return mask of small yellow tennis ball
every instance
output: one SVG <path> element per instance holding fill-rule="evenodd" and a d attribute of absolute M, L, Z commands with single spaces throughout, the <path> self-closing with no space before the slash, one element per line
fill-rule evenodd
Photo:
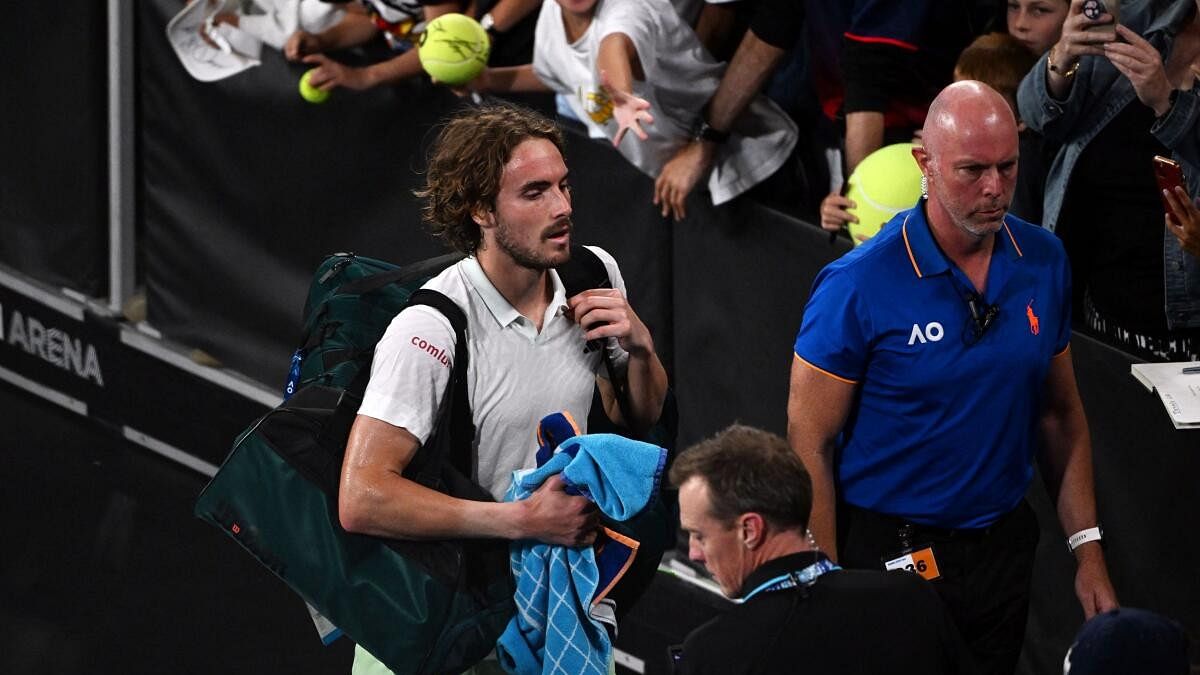
<path fill-rule="evenodd" d="M 457 13 L 448 13 L 437 17 L 427 25 L 419 40 L 418 55 L 421 65 L 430 76 L 442 83 L 453 86 L 465 84 L 480 74 L 486 66 L 490 51 L 490 41 L 486 31 L 477 21 L 465 15 Z"/>
<path fill-rule="evenodd" d="M 310 77 L 315 68 L 304 73 L 299 81 L 299 92 L 302 98 L 311 103 L 317 104 L 325 102 L 330 97 L 331 92 L 314 87 L 310 83 Z"/>
<path fill-rule="evenodd" d="M 860 236 L 871 237 L 878 233 L 882 226 L 900 211 L 912 208 L 920 197 L 920 183 L 921 173 L 912 154 L 913 143 L 899 143 L 880 148 L 862 160 L 848 180 L 849 186 L 847 197 L 855 203 L 857 207 L 847 210 L 859 217 L 859 223 L 848 223 L 849 233 L 856 246 L 861 244 Z"/>

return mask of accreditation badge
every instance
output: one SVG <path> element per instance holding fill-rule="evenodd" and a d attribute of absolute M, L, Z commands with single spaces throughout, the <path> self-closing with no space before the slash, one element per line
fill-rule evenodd
<path fill-rule="evenodd" d="M 930 582 L 941 577 L 933 550 L 932 545 L 924 545 L 894 555 L 884 556 L 883 560 L 886 571 L 901 570 L 915 573 Z"/>

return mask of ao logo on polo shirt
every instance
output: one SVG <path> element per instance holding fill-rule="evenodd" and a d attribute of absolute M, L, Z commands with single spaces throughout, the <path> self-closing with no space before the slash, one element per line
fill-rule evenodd
<path fill-rule="evenodd" d="M 935 321 L 926 324 L 923 329 L 919 323 L 913 324 L 911 333 L 907 344 L 910 346 L 918 342 L 924 344 L 928 342 L 938 342 L 942 340 L 944 336 L 944 329 L 941 323 Z"/>

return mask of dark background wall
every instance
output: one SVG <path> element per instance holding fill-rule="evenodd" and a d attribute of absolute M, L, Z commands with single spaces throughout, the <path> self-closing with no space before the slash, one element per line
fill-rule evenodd
<path fill-rule="evenodd" d="M 6 7 L 0 50 L 0 62 L 6 64 L 6 95 L 0 109 L 0 238 L 0 263 L 53 284 L 97 296 L 107 293 L 107 218 L 108 198 L 105 3 L 77 0 L 63 3 L 23 2 Z"/>

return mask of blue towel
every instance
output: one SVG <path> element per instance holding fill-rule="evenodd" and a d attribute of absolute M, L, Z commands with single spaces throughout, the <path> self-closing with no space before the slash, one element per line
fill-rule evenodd
<path fill-rule="evenodd" d="M 515 599 L 518 611 L 496 644 L 499 661 L 507 672 L 520 674 L 551 673 L 566 675 L 606 675 L 613 645 L 604 627 L 588 614 L 593 603 L 612 586 L 602 578 L 613 574 L 613 552 L 631 541 L 616 535 L 596 547 L 574 548 L 555 546 L 535 541 L 516 541 L 511 544 L 511 565 L 516 584 Z M 601 512 L 613 520 L 624 521 L 638 514 L 651 501 L 659 486 L 668 453 L 660 447 L 614 435 L 600 434 L 562 439 L 557 450 L 539 468 L 514 472 L 513 483 L 505 497 L 507 502 L 527 498 L 550 476 L 560 473 L 567 486 L 594 501 Z M 602 575 L 597 562 L 597 547 L 606 565 L 609 575 Z M 622 572 L 632 558 L 625 556 L 624 562 L 615 563 Z"/>

